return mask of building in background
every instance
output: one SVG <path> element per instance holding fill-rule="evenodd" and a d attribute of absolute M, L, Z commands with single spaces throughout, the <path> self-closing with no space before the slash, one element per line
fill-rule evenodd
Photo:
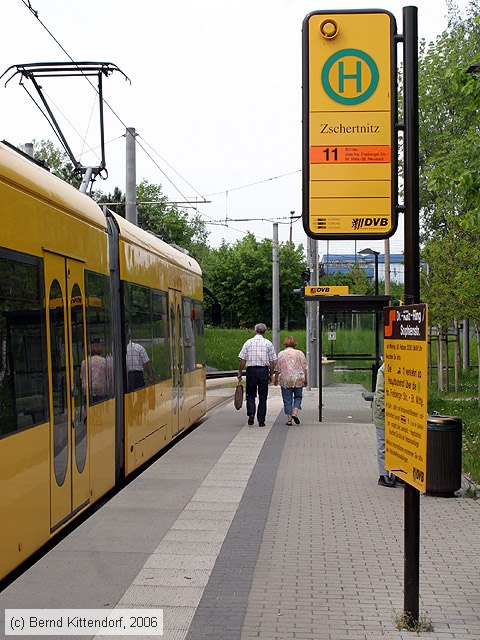
<path fill-rule="evenodd" d="M 355 263 L 365 270 L 367 276 L 373 280 L 375 276 L 375 269 L 373 256 L 366 257 L 362 255 L 354 254 L 324 254 L 320 258 L 320 262 L 323 266 L 325 275 L 333 275 L 336 273 L 346 274 L 351 270 Z M 390 280 L 395 283 L 404 284 L 404 254 L 390 254 Z M 380 281 L 385 281 L 385 257 L 382 252 L 378 257 L 378 277 Z"/>

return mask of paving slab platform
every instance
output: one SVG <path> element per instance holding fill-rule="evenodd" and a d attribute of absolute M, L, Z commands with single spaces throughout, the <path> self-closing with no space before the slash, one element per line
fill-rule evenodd
<path fill-rule="evenodd" d="M 431 640 L 480 640 L 480 503 L 467 497 L 464 488 L 453 498 L 421 496 L 420 613 L 433 624 L 433 631 L 416 633 L 396 629 L 395 618 L 402 613 L 404 577 L 403 518 L 404 514 L 403 487 L 385 488 L 377 485 L 376 446 L 370 406 L 362 397 L 359 385 L 335 384 L 323 389 L 323 421 L 319 423 L 318 390 L 305 391 L 300 426 L 286 427 L 279 388 L 271 387 L 265 428 L 247 426 L 245 412 L 233 409 L 233 388 L 226 381 L 208 386 L 209 417 L 36 563 L 0 594 L 0 634 L 4 634 L 3 616 L 5 608 L 163 608 L 165 640 L 368 640 L 424 638 Z"/>

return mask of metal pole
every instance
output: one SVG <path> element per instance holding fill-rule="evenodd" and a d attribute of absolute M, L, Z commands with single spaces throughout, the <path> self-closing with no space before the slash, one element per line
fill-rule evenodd
<path fill-rule="evenodd" d="M 375 312 L 375 369 L 374 374 L 372 377 L 372 391 L 375 391 L 377 375 L 379 367 L 380 359 L 380 354 L 379 317 L 379 313 L 377 309 Z M 374 265 L 375 273 L 375 296 L 379 296 L 379 278 L 378 269 L 379 265 L 378 252 L 375 252 L 374 257 L 375 261 Z"/>
<path fill-rule="evenodd" d="M 317 321 L 316 316 L 317 314 L 316 303 L 311 301 L 306 301 L 307 321 L 307 331 L 306 335 L 307 347 L 308 383 L 308 389 L 317 387 L 317 361 L 318 357 L 317 353 Z M 307 263 L 313 278 L 311 283 L 313 286 L 317 284 L 315 280 L 316 245 L 316 241 L 308 236 L 307 241 Z"/>
<path fill-rule="evenodd" d="M 385 289 L 385 295 L 388 296 L 391 294 L 390 266 L 390 252 L 389 239 L 384 239 L 384 267 L 385 275 L 384 273 Z"/>
<path fill-rule="evenodd" d="M 272 285 L 273 289 L 272 296 L 272 323 L 273 345 L 276 353 L 280 352 L 280 318 L 279 273 L 279 256 L 278 233 L 278 223 L 273 223 L 272 265 Z"/>
<path fill-rule="evenodd" d="M 322 334 L 320 325 L 319 315 L 316 302 L 312 303 L 312 327 L 315 338 L 313 345 L 313 353 L 314 361 L 313 372 L 313 377 L 312 381 L 314 386 L 318 386 L 319 376 L 319 355 L 321 351 L 321 338 Z M 318 254 L 318 241 L 314 239 L 312 242 L 312 279 L 311 284 L 316 287 L 319 283 Z"/>
<path fill-rule="evenodd" d="M 311 306 L 310 302 L 305 302 L 306 327 L 306 354 L 308 373 L 308 383 L 307 388 L 309 391 L 312 387 L 311 374 L 311 344 L 310 340 L 311 320 L 311 315 L 310 310 Z"/>
<path fill-rule="evenodd" d="M 403 11 L 404 17 L 404 86 L 405 98 L 404 102 L 405 138 L 405 206 L 404 226 L 405 232 L 404 260 L 405 270 L 405 304 L 415 304 L 420 302 L 420 268 L 419 245 L 419 159 L 418 136 L 418 48 L 417 7 L 404 7 Z"/>
<path fill-rule="evenodd" d="M 319 422 L 322 422 L 323 392 L 323 385 L 322 350 L 322 334 L 323 330 L 322 313 L 320 303 L 313 303 L 313 317 L 315 332 L 317 339 L 315 345 L 315 360 L 314 380 L 318 387 L 319 407 Z M 319 285 L 318 243 L 318 240 L 313 240 L 313 260 L 314 264 L 313 273 L 313 286 Z"/>
<path fill-rule="evenodd" d="M 323 326 L 322 321 L 322 314 L 321 305 L 320 301 L 317 303 L 315 303 L 315 308 L 318 314 L 317 318 L 319 332 L 318 361 L 318 393 L 319 403 L 318 407 L 319 417 L 319 422 L 322 422 L 323 418 L 323 378 L 322 355 L 322 338 L 321 340 Z"/>
<path fill-rule="evenodd" d="M 82 193 L 86 193 L 93 173 L 93 168 L 91 167 L 87 167 L 83 176 L 79 189 Z"/>
<path fill-rule="evenodd" d="M 103 75 L 102 71 L 99 71 L 98 76 L 98 83 L 99 105 L 99 123 L 101 143 L 101 163 L 100 167 L 103 171 L 106 165 L 105 160 L 105 145 L 104 126 L 103 85 L 103 81 L 102 79 Z"/>
<path fill-rule="evenodd" d="M 136 225 L 138 224 L 136 190 L 136 159 L 135 136 L 136 138 L 135 128 L 126 128 L 126 190 L 125 194 L 126 204 L 126 219 Z"/>
<path fill-rule="evenodd" d="M 405 135 L 405 215 L 404 230 L 405 298 L 407 304 L 415 304 L 420 301 L 419 250 L 419 160 L 418 137 L 418 41 L 417 6 L 403 7 L 404 55 L 404 113 Z M 420 491 L 406 482 L 404 498 L 404 612 L 411 626 L 419 621 L 419 569 L 420 547 Z"/>

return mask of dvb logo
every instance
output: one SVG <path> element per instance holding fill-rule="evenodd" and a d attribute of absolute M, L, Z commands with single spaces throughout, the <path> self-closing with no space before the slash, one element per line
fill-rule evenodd
<path fill-rule="evenodd" d="M 365 218 L 364 221 L 364 226 L 369 227 L 367 226 L 380 227 L 384 227 L 388 225 L 388 218 L 382 218 L 384 217 L 380 218 Z"/>

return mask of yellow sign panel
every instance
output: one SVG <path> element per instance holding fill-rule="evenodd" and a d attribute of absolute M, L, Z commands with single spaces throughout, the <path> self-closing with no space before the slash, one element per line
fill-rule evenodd
<path fill-rule="evenodd" d="M 306 233 L 312 238 L 327 239 L 387 238 L 395 232 L 397 221 L 392 192 L 396 190 L 396 146 L 393 135 L 393 115 L 396 110 L 396 93 L 393 37 L 396 31 L 395 18 L 387 11 L 339 11 L 335 12 L 314 12 L 305 18 L 303 29 L 303 85 L 304 89 L 303 138 L 303 220 Z"/>
<path fill-rule="evenodd" d="M 428 390 L 428 378 L 427 305 L 421 304 L 397 307 L 389 307 L 384 310 L 385 405 L 385 465 L 387 469 L 421 491 L 426 491 L 427 412 Z"/>
<path fill-rule="evenodd" d="M 331 295 L 349 295 L 349 286 L 305 286 L 304 296 L 308 296 Z"/>

